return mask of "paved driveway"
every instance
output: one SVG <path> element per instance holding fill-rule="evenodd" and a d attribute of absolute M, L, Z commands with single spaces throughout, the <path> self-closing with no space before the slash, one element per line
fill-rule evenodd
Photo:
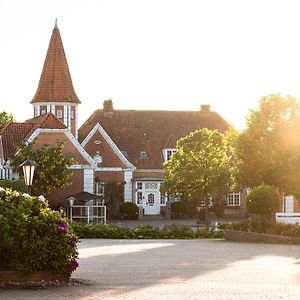
<path fill-rule="evenodd" d="M 30 290 L 0 290 L 0 299 L 115 299 L 169 299 L 223 299 L 300 299 L 300 246 L 248 244 L 231 243 L 219 240 L 83 240 L 80 246 L 80 267 L 73 277 L 85 279 L 87 285 L 76 287 L 55 287 L 46 289 Z"/>

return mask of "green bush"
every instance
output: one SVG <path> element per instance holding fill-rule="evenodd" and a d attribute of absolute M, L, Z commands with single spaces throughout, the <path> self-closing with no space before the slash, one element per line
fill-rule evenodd
<path fill-rule="evenodd" d="M 138 219 L 139 210 L 138 206 L 134 203 L 130 202 L 124 202 L 120 205 L 119 209 L 121 216 L 124 219 Z"/>
<path fill-rule="evenodd" d="M 73 223 L 73 228 L 77 235 L 81 238 L 91 238 L 112 239 L 131 239 L 135 238 L 135 236 L 132 229 L 124 227 L 120 227 L 113 225 L 95 224 L 91 224 Z"/>
<path fill-rule="evenodd" d="M 77 245 L 78 238 L 74 234 L 73 230 L 68 221 L 60 212 L 49 209 L 48 204 L 43 196 L 35 197 L 12 190 L 0 188 L 0 269 L 10 269 L 24 272 L 45 271 L 64 274 L 68 276 L 75 270 L 78 264 L 76 259 L 78 255 L 77 249 Z"/>
<path fill-rule="evenodd" d="M 27 191 L 27 186 L 25 184 L 23 180 L 0 180 L 0 187 L 5 188 L 9 188 L 13 190 L 19 191 L 24 193 L 25 192 Z"/>
<path fill-rule="evenodd" d="M 193 217 L 196 215 L 196 205 L 194 202 L 190 201 L 178 201 L 171 203 L 171 207 L 172 219 L 188 218 Z"/>
<path fill-rule="evenodd" d="M 222 230 L 230 229 L 231 230 L 236 230 L 253 232 L 260 233 L 270 234 L 284 236 L 292 237 L 296 237 L 300 238 L 300 224 L 291 224 L 277 223 L 273 222 L 268 219 L 258 216 L 254 217 L 240 223 L 220 224 L 219 227 Z"/>
<path fill-rule="evenodd" d="M 267 218 L 270 218 L 274 216 L 275 212 L 279 210 L 281 202 L 281 198 L 278 192 L 274 187 L 263 184 L 254 188 L 249 194 L 246 198 L 246 205 L 248 213 L 253 214 L 260 215 Z"/>
<path fill-rule="evenodd" d="M 112 225 L 96 224 L 89 224 L 73 223 L 73 227 L 77 235 L 81 238 L 94 238 L 117 239 L 184 239 L 207 238 L 223 238 L 223 231 L 217 231 L 219 232 L 200 230 L 195 232 L 189 227 L 178 225 L 174 225 L 166 226 L 162 229 L 147 225 L 148 226 L 138 226 L 134 229 Z"/>

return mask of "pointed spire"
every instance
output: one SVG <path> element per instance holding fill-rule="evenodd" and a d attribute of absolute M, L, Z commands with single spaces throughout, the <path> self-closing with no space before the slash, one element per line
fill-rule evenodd
<path fill-rule="evenodd" d="M 57 19 L 56 19 L 45 60 L 42 72 L 37 90 L 35 95 L 31 102 L 31 103 L 44 102 L 57 102 L 80 103 L 80 101 L 77 96 L 73 87 L 72 81 L 63 45 L 61 37 L 60 32 L 57 26 Z"/>

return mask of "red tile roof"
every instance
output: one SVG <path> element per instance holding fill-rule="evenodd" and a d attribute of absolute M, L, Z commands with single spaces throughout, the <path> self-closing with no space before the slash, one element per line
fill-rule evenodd
<path fill-rule="evenodd" d="M 67 127 L 51 113 L 43 115 L 27 120 L 23 123 L 10 123 L 6 125 L 0 129 L 0 134 L 2 141 L 4 159 L 6 160 L 17 152 L 18 148 L 37 128 L 41 128 L 46 129 L 46 128 L 53 129 L 64 129 Z"/>
<path fill-rule="evenodd" d="M 56 24 L 53 30 L 48 49 L 43 68 L 38 87 L 35 95 L 31 102 L 31 103 L 44 102 L 58 102 L 81 103 L 77 96 L 74 90 L 70 73 L 61 37 L 58 27 L 57 28 Z"/>
<path fill-rule="evenodd" d="M 26 140 L 26 137 L 36 129 L 36 124 L 30 123 L 9 123 L 1 129 L 0 133 L 2 141 L 4 159 L 6 160 L 17 152 L 18 146 L 20 146 L 20 144 Z"/>
<path fill-rule="evenodd" d="M 53 113 L 49 112 L 49 113 L 32 118 L 25 121 L 25 123 L 32 123 L 37 124 L 39 128 L 43 128 L 60 129 L 64 129 L 68 127 L 61 121 L 57 118 L 56 117 Z"/>
<path fill-rule="evenodd" d="M 148 111 L 126 110 L 115 110 L 107 112 L 108 111 L 100 109 L 95 111 L 79 130 L 79 140 L 81 143 L 96 123 L 100 124 L 112 139 L 121 151 L 126 151 L 128 160 L 139 169 L 161 169 L 163 162 L 162 149 L 175 146 L 175 141 L 198 129 L 207 128 L 212 130 L 216 129 L 224 133 L 228 128 L 229 124 L 218 114 L 209 110 L 201 111 Z M 141 157 L 140 151 L 145 151 L 147 156 L 145 159 Z"/>

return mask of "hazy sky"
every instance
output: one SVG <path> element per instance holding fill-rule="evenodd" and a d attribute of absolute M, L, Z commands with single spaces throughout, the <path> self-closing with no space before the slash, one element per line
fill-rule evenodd
<path fill-rule="evenodd" d="M 0 110 L 5 110 L 15 115 L 18 121 L 22 121 L 33 116 L 33 109 L 29 103 L 35 94 L 53 27 L 57 17 L 75 89 L 82 102 L 79 108 L 80 124 L 97 108 L 101 108 L 104 100 L 112 98 L 116 109 L 198 110 L 201 104 L 211 104 L 212 109 L 218 112 L 228 121 L 240 129 L 244 126 L 245 116 L 251 108 L 256 108 L 258 101 L 262 96 L 274 93 L 290 94 L 300 99 L 300 1 L 250 0 L 104 0 L 0 0 L 0 31 L 1 35 L 0 52 Z"/>

